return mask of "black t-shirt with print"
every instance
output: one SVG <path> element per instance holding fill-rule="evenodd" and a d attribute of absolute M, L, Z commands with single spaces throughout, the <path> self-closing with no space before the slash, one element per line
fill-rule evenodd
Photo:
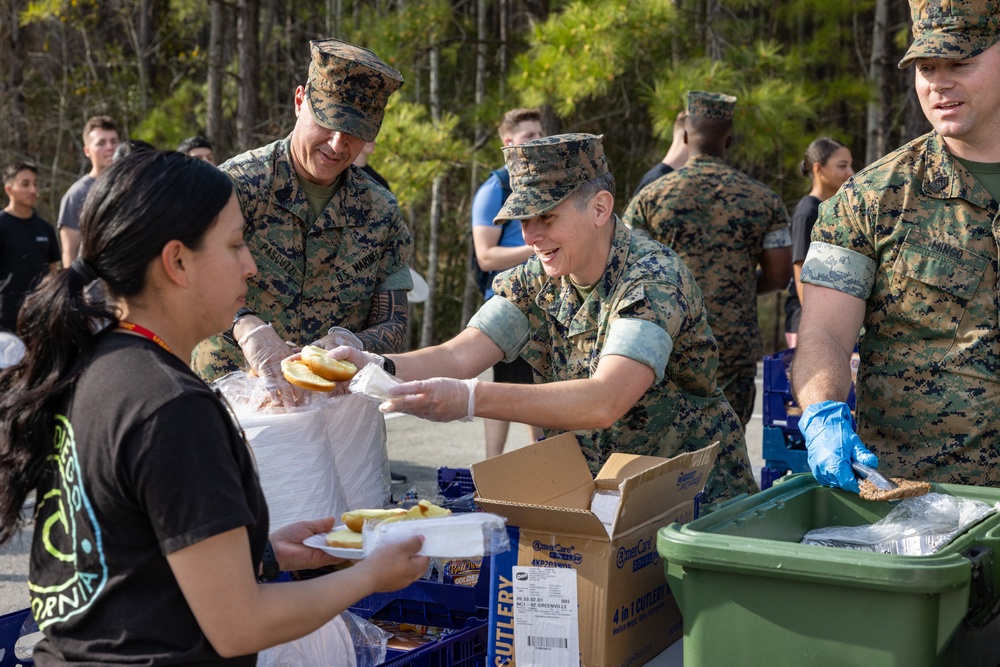
<path fill-rule="evenodd" d="M 58 414 L 48 476 L 40 483 L 29 579 L 32 610 L 47 638 L 37 646 L 34 658 L 37 665 L 255 665 L 255 654 L 225 661 L 217 655 L 199 627 L 169 567 L 166 555 L 228 530 L 247 527 L 254 564 L 260 562 L 268 533 L 268 514 L 251 455 L 222 403 L 187 366 L 149 340 L 112 330 L 100 336 L 96 350 L 68 402 Z"/>

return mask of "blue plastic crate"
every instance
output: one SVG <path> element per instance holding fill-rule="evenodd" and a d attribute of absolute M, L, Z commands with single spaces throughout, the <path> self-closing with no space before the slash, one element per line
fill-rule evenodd
<path fill-rule="evenodd" d="M 471 618 L 462 629 L 427 645 L 408 652 L 388 651 L 386 661 L 379 667 L 395 667 L 405 665 L 412 665 L 416 667 L 475 667 L 485 664 L 486 648 L 488 636 L 488 624 L 484 618 Z"/>
<path fill-rule="evenodd" d="M 794 357 L 794 349 L 787 349 L 763 358 L 763 426 L 779 429 L 789 436 L 800 436 L 798 424 L 800 411 L 792 394 L 789 376 L 789 370 Z M 856 400 L 854 386 L 852 386 L 846 401 L 850 409 L 854 411 Z"/>
<path fill-rule="evenodd" d="M 438 469 L 438 490 L 440 494 L 446 498 L 452 499 L 457 498 L 471 494 L 475 492 L 475 486 L 469 469 L 465 468 L 454 468 L 442 467 Z"/>
<path fill-rule="evenodd" d="M 22 626 L 30 612 L 29 608 L 0 616 L 0 652 L 4 653 L 0 659 L 0 667 L 13 667 L 17 665 L 31 665 L 34 661 L 28 660 L 17 660 L 14 654 L 14 647 L 20 636 Z"/>
<path fill-rule="evenodd" d="M 484 557 L 476 586 L 466 586 L 420 579 L 404 589 L 388 593 L 377 593 L 364 598 L 348 609 L 363 618 L 373 618 L 404 623 L 451 628 L 463 627 L 468 620 L 475 617 L 484 617 L 489 607 L 490 559 Z"/>
<path fill-rule="evenodd" d="M 763 432 L 762 456 L 765 462 L 761 477 L 761 489 L 769 488 L 775 480 L 788 472 L 810 472 L 804 440 L 800 434 L 788 434 L 780 428 L 765 426 Z"/>

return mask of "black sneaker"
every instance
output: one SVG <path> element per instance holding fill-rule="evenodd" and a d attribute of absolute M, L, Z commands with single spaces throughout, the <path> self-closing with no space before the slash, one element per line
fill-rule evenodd
<path fill-rule="evenodd" d="M 406 475 L 399 474 L 391 470 L 390 471 L 390 479 L 392 484 L 401 484 L 406 483 L 407 479 Z"/>

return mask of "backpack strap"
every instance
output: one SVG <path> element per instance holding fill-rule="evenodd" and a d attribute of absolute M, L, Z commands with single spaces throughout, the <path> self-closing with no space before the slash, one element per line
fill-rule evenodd
<path fill-rule="evenodd" d="M 502 193 L 502 204 L 506 202 L 506 201 L 512 193 L 512 189 L 510 185 L 510 179 L 509 172 L 506 167 L 502 167 L 491 172 L 494 176 L 496 176 L 500 184 Z M 507 220 L 503 223 L 502 228 L 506 227 L 508 223 L 512 222 L 511 220 Z"/>

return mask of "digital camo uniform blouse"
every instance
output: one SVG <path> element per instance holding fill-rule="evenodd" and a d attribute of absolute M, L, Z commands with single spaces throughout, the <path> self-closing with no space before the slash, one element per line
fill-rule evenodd
<path fill-rule="evenodd" d="M 780 198 L 764 185 L 715 157 L 699 154 L 683 167 L 653 182 L 631 200 L 624 215 L 625 222 L 635 229 L 644 231 L 679 254 L 695 276 L 704 294 L 710 313 L 710 325 L 719 345 L 721 366 L 726 370 L 742 366 L 754 369 L 763 352 L 757 316 L 756 270 L 762 250 L 791 246 L 787 209 Z"/>
<path fill-rule="evenodd" d="M 802 281 L 831 288 L 866 300 L 857 389 L 858 436 L 880 458 L 880 468 L 890 475 L 919 480 L 993 486 L 1000 484 L 1000 418 L 1000 319 L 998 315 L 998 205 L 982 185 L 948 153 L 940 136 L 935 131 L 907 144 L 853 177 L 836 195 L 822 205 L 802 274 Z"/>
<path fill-rule="evenodd" d="M 364 328 L 374 292 L 412 289 L 408 266 L 413 241 L 401 217 L 395 198 L 353 166 L 344 171 L 341 185 L 319 218 L 314 221 L 305 195 L 297 181 L 289 152 L 289 137 L 231 159 L 220 167 L 231 176 L 246 223 L 244 236 L 257 265 L 257 274 L 250 279 L 247 303 L 264 321 L 271 323 L 279 336 L 300 346 L 322 337 L 332 325 L 340 326 L 356 332 Z M 216 335 L 202 342 L 193 352 L 192 366 L 207 382 L 246 366 L 241 350 Z"/>
<path fill-rule="evenodd" d="M 719 457 L 708 479 L 705 494 L 706 502 L 756 490 L 740 423 L 716 384 L 717 348 L 709 328 L 700 289 L 676 254 L 657 243 L 635 235 L 616 217 L 614 238 L 605 274 L 585 299 L 566 276 L 556 281 L 546 276 L 540 262 L 535 258 L 498 276 L 493 283 L 497 295 L 484 305 L 469 324 L 486 333 L 504 352 L 507 361 L 521 355 L 533 368 L 537 383 L 589 378 L 603 354 L 620 354 L 652 367 L 657 379 L 640 401 L 609 429 L 575 432 L 592 472 L 596 473 L 612 452 L 669 457 L 720 442 Z"/>

